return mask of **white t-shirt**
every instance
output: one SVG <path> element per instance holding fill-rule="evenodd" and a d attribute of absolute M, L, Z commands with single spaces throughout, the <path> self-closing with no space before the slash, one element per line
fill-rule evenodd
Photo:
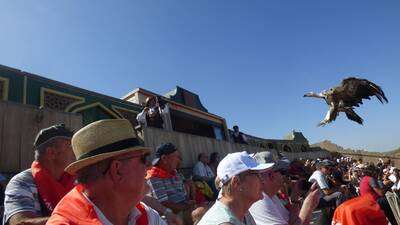
<path fill-rule="evenodd" d="M 257 225 L 266 225 L 264 224 L 273 225 L 288 225 L 289 219 L 289 212 L 284 206 L 279 198 L 275 194 L 273 197 L 269 197 L 267 194 L 263 193 L 263 199 L 256 202 L 251 206 L 249 210 Z"/>
<path fill-rule="evenodd" d="M 199 162 L 196 163 L 193 169 L 193 174 L 198 176 L 212 178 L 214 177 L 214 174 L 209 166 L 204 164 L 204 163 L 199 161 Z"/>
<path fill-rule="evenodd" d="M 396 183 L 397 181 L 397 179 L 395 175 L 393 174 L 391 174 L 388 178 L 391 182 Z"/>
<path fill-rule="evenodd" d="M 310 177 L 308 181 L 312 183 L 316 181 L 319 186 L 319 187 L 321 190 L 330 188 L 328 184 L 325 176 L 321 171 L 317 170 L 310 176 Z"/>

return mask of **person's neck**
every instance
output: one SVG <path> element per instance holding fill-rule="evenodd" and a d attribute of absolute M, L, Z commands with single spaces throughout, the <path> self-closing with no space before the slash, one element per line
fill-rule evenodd
<path fill-rule="evenodd" d="M 41 167 L 46 169 L 57 181 L 60 180 L 60 179 L 64 172 L 64 168 L 59 168 L 61 167 L 52 161 L 44 159 L 40 159 L 42 160 L 38 160 L 39 163 Z"/>
<path fill-rule="evenodd" d="M 268 189 L 266 189 L 264 188 L 263 192 L 271 198 L 278 193 L 278 190 Z"/>
<path fill-rule="evenodd" d="M 222 197 L 220 200 L 221 203 L 227 206 L 230 210 L 235 216 L 235 217 L 241 221 L 243 221 L 246 214 L 251 205 L 252 204 L 248 202 L 243 200 L 244 199 L 239 199 L 235 200 L 229 197 Z"/>
<path fill-rule="evenodd" d="M 173 174 L 174 170 L 174 169 L 171 168 L 168 164 L 164 163 L 161 163 L 156 166 L 163 170 L 167 172 L 169 174 Z"/>
<path fill-rule="evenodd" d="M 85 193 L 88 197 L 112 224 L 117 225 L 124 225 L 128 224 L 129 216 L 134 206 L 131 199 L 127 200 L 127 199 L 122 197 L 115 194 L 115 192 L 110 192 L 98 190 L 99 191 L 93 191 L 85 190 Z M 117 205 L 119 207 L 113 207 Z"/>

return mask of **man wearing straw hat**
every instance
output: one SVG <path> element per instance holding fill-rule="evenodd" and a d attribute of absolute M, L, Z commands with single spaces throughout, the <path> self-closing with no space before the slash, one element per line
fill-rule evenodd
<path fill-rule="evenodd" d="M 165 223 L 158 214 L 151 208 L 140 202 L 144 195 L 145 185 L 144 187 L 147 161 L 150 154 L 150 149 L 143 146 L 137 138 L 129 121 L 122 119 L 110 119 L 97 121 L 86 126 L 77 132 L 72 139 L 72 145 L 77 161 L 69 165 L 65 170 L 72 175 L 76 175 L 79 184 L 61 200 L 55 209 L 47 224 L 90 224 L 125 225 L 129 224 L 146 225 L 165 225 Z"/>

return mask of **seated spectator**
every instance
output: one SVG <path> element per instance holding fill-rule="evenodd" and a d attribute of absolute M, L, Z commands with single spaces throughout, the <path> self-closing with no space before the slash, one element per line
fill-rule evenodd
<path fill-rule="evenodd" d="M 187 220 L 195 206 L 195 200 L 188 200 L 188 197 L 185 191 L 182 179 L 178 176 L 176 170 L 181 160 L 180 154 L 177 148 L 171 143 L 161 144 L 156 150 L 155 157 L 153 161 L 153 167 L 147 172 L 148 183 L 151 188 L 151 195 L 159 201 L 166 207 L 171 209 L 174 213 L 183 213 L 184 220 Z"/>
<path fill-rule="evenodd" d="M 239 131 L 239 127 L 236 125 L 234 126 L 233 127 L 233 132 L 232 137 L 234 142 L 240 144 L 248 144 L 247 138 L 246 137 L 243 133 Z"/>
<path fill-rule="evenodd" d="M 213 182 L 215 178 L 215 176 L 211 169 L 208 165 L 208 156 L 204 153 L 200 153 L 198 156 L 198 161 L 195 165 L 193 169 L 193 175 L 197 177 L 197 179 L 208 182 L 212 181 Z"/>
<path fill-rule="evenodd" d="M 250 212 L 257 224 L 272 224 L 276 225 L 299 224 L 309 224 L 313 211 L 318 204 L 320 196 L 320 194 L 315 184 L 310 193 L 306 198 L 300 210 L 300 206 L 298 202 L 292 202 L 290 210 L 286 209 L 281 200 L 277 196 L 278 191 L 283 187 L 283 178 L 282 173 L 289 169 L 289 161 L 281 160 L 276 162 L 273 168 L 262 173 L 263 179 L 262 183 L 263 191 L 263 199 L 256 202 L 250 207 Z M 261 164 L 272 162 L 267 158 L 265 158 L 265 152 L 261 152 L 254 155 L 257 162 Z M 291 198 L 298 200 L 298 196 Z"/>
<path fill-rule="evenodd" d="M 385 215 L 378 204 L 375 201 L 373 195 L 367 194 L 362 196 L 354 198 L 345 202 L 336 208 L 332 221 L 332 225 L 387 225 L 388 223 Z"/>
<path fill-rule="evenodd" d="M 309 179 L 308 181 L 312 183 L 317 182 L 318 186 L 321 191 L 322 197 L 319 203 L 318 208 L 332 207 L 336 207 L 342 203 L 345 199 L 345 197 L 343 193 L 344 191 L 341 186 L 339 189 L 335 188 L 329 186 L 328 183 L 326 176 L 330 175 L 332 172 L 332 168 L 334 165 L 331 161 L 327 160 L 323 160 L 317 164 L 317 169 L 312 175 Z"/>
<path fill-rule="evenodd" d="M 74 177 L 64 172 L 66 166 L 75 160 L 71 147 L 71 138 L 73 133 L 62 125 L 56 125 L 42 130 L 38 133 L 34 142 L 35 158 L 30 169 L 23 171 L 12 178 L 6 188 L 5 195 L 3 224 L 13 225 L 16 224 L 45 224 L 48 218 L 62 197 L 70 191 L 74 185 Z"/>
<path fill-rule="evenodd" d="M 197 225 L 216 225 L 220 224 L 237 225 L 241 225 L 245 224 L 250 225 L 255 225 L 254 220 L 248 211 L 251 205 L 262 198 L 262 190 L 260 172 L 270 169 L 275 164 L 259 164 L 245 152 L 230 153 L 223 159 L 221 161 L 217 169 L 217 177 L 216 181 L 221 189 L 221 193 L 220 197 L 210 209 L 205 214 Z"/>
<path fill-rule="evenodd" d="M 145 106 L 142 112 L 138 114 L 136 118 L 139 123 L 140 124 L 144 127 L 151 126 L 149 127 L 154 127 L 162 129 L 162 128 L 166 128 L 166 124 L 165 123 L 166 117 L 169 113 L 169 109 L 168 105 L 167 105 L 157 97 L 148 97 L 146 100 Z"/>
<path fill-rule="evenodd" d="M 82 128 L 73 136 L 72 141 L 73 150 L 76 157 L 77 161 L 69 165 L 65 170 L 72 175 L 76 175 L 79 184 L 61 200 L 53 212 L 47 224 L 51 225 L 66 224 L 134 224 L 167 225 L 155 210 L 140 202 L 146 192 L 145 179 L 146 169 L 151 150 L 141 145 L 134 133 L 132 126 L 128 120 L 120 119 L 111 119 L 109 120 L 102 120 L 94 122 Z"/>
<path fill-rule="evenodd" d="M 7 180 L 6 177 L 4 177 L 0 172 L 0 216 L 1 220 L 3 218 L 4 206 L 4 192 L 7 184 Z"/>
<path fill-rule="evenodd" d="M 211 169 L 208 165 L 208 156 L 204 153 L 200 153 L 198 156 L 198 161 L 195 165 L 193 171 L 193 176 L 194 174 L 193 180 L 198 182 L 199 181 L 204 181 L 206 185 L 210 187 L 212 192 L 214 193 L 216 199 L 217 194 L 218 190 L 217 192 L 214 182 L 215 178 L 215 174 L 213 173 Z M 213 195 L 210 200 L 215 200 Z M 198 184 L 196 185 L 204 186 L 204 184 Z M 203 188 L 207 189 L 207 186 Z"/>

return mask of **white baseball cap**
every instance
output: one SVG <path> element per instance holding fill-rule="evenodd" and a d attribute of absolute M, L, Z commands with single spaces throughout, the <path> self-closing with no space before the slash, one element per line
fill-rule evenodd
<path fill-rule="evenodd" d="M 230 153 L 221 160 L 217 168 L 217 175 L 220 180 L 221 184 L 226 184 L 232 177 L 241 173 L 249 170 L 256 171 L 260 171 L 269 169 L 273 167 L 275 163 L 270 163 L 258 164 L 255 159 L 250 156 L 246 151 L 241 152 Z"/>

